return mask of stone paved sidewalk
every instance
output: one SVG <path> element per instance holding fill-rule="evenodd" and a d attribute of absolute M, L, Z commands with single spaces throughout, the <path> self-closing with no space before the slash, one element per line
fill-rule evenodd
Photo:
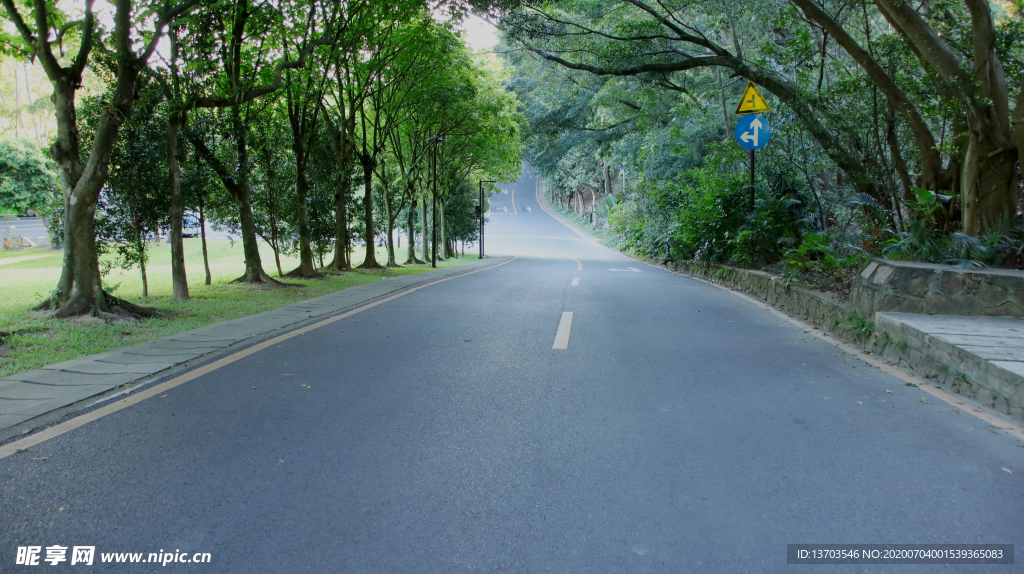
<path fill-rule="evenodd" d="M 436 280 L 460 275 L 507 261 L 509 257 L 493 257 L 459 266 L 417 274 L 386 278 L 254 315 L 211 325 L 119 349 L 56 364 L 0 379 L 0 440 L 11 434 L 5 430 L 60 408 L 75 404 L 120 386 L 138 381 L 171 368 L 235 345 L 244 344 L 247 340 L 319 318 L 335 315 L 378 299 Z M 22 431 L 34 427 L 22 424 Z"/>

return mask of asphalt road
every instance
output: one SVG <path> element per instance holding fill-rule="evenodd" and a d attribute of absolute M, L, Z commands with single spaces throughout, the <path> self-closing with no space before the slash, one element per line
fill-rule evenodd
<path fill-rule="evenodd" d="M 45 227 L 39 219 L 34 217 L 19 217 L 16 219 L 0 220 L 0 235 L 6 235 L 11 227 L 15 227 L 17 235 L 30 239 L 33 242 L 37 242 L 38 238 L 47 236 L 47 232 Z"/>
<path fill-rule="evenodd" d="M 542 211 L 530 173 L 492 199 L 487 252 L 518 255 L 509 263 L 417 291 L 254 355 L 0 461 L 0 572 L 33 571 L 15 564 L 17 546 L 94 545 L 100 552 L 210 552 L 211 564 L 107 564 L 64 569 L 109 572 L 830 572 L 1013 572 L 1017 566 L 786 565 L 787 543 L 1012 544 L 1024 550 L 1024 452 L 1017 440 L 938 400 L 860 361 L 751 302 L 715 287 L 618 256 L 583 239 Z"/>

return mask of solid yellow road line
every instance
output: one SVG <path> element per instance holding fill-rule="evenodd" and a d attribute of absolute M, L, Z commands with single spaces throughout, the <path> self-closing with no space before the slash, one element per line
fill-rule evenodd
<path fill-rule="evenodd" d="M 443 282 L 501 266 L 514 261 L 516 256 L 502 263 L 455 276 L 442 279 L 418 286 L 389 297 L 376 301 L 347 312 L 290 332 L 258 344 L 203 366 L 171 380 L 154 386 L 111 404 L 49 428 L 27 437 L 0 447 L 0 459 L 34 446 L 108 415 L 114 413 L 223 367 L 262 350 L 292 338 L 354 315 L 422 289 Z"/>
<path fill-rule="evenodd" d="M 563 255 L 566 257 L 570 259 L 571 259 L 577 263 L 577 271 L 581 271 L 583 267 L 581 261 L 567 255 Z"/>
<path fill-rule="evenodd" d="M 514 198 L 515 188 L 513 187 L 511 191 L 511 201 L 513 209 L 513 213 L 517 215 L 516 206 L 515 208 Z"/>
<path fill-rule="evenodd" d="M 573 312 L 562 312 L 561 319 L 556 334 L 552 349 L 567 349 L 569 340 L 571 327 L 573 316 Z"/>

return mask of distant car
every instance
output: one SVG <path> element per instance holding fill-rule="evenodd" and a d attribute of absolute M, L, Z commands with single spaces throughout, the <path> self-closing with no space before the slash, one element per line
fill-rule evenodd
<path fill-rule="evenodd" d="M 182 238 L 194 238 L 199 236 L 201 232 L 199 219 L 196 215 L 189 212 L 184 212 L 183 221 Z"/>

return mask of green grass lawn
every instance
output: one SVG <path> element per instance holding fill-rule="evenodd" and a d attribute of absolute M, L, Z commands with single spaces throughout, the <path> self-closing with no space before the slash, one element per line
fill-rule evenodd
<path fill-rule="evenodd" d="M 114 269 L 104 279 L 105 287 L 121 298 L 167 312 L 169 316 L 136 322 L 129 321 L 110 324 L 91 318 L 57 320 L 30 309 L 51 294 L 59 279 L 63 253 L 37 248 L 0 252 L 0 331 L 24 331 L 5 340 L 0 352 L 9 355 L 0 359 L 0 378 L 47 365 L 146 341 L 210 324 L 253 314 L 382 278 L 429 271 L 430 265 L 417 265 L 379 271 L 357 271 L 319 280 L 303 280 L 301 288 L 267 288 L 229 283 L 244 272 L 242 244 L 225 240 L 208 241 L 212 285 L 206 287 L 200 239 L 185 239 L 186 265 L 191 297 L 189 301 L 177 301 L 171 297 L 170 247 L 165 243 L 152 247 L 147 272 L 150 297 L 143 299 L 141 278 L 137 269 L 127 270 Z M 265 269 L 273 276 L 277 275 L 272 250 L 261 242 L 261 255 Z M 457 266 L 477 259 L 468 255 L 438 263 L 439 268 Z M 282 268 L 286 273 L 298 265 L 298 258 L 282 258 Z M 364 255 L 363 248 L 356 247 L 351 260 L 361 262 Z M 377 260 L 387 262 L 386 249 L 377 248 Z M 28 257 L 34 259 L 6 264 L 3 260 Z M 395 251 L 399 262 L 405 259 L 405 248 Z"/>

